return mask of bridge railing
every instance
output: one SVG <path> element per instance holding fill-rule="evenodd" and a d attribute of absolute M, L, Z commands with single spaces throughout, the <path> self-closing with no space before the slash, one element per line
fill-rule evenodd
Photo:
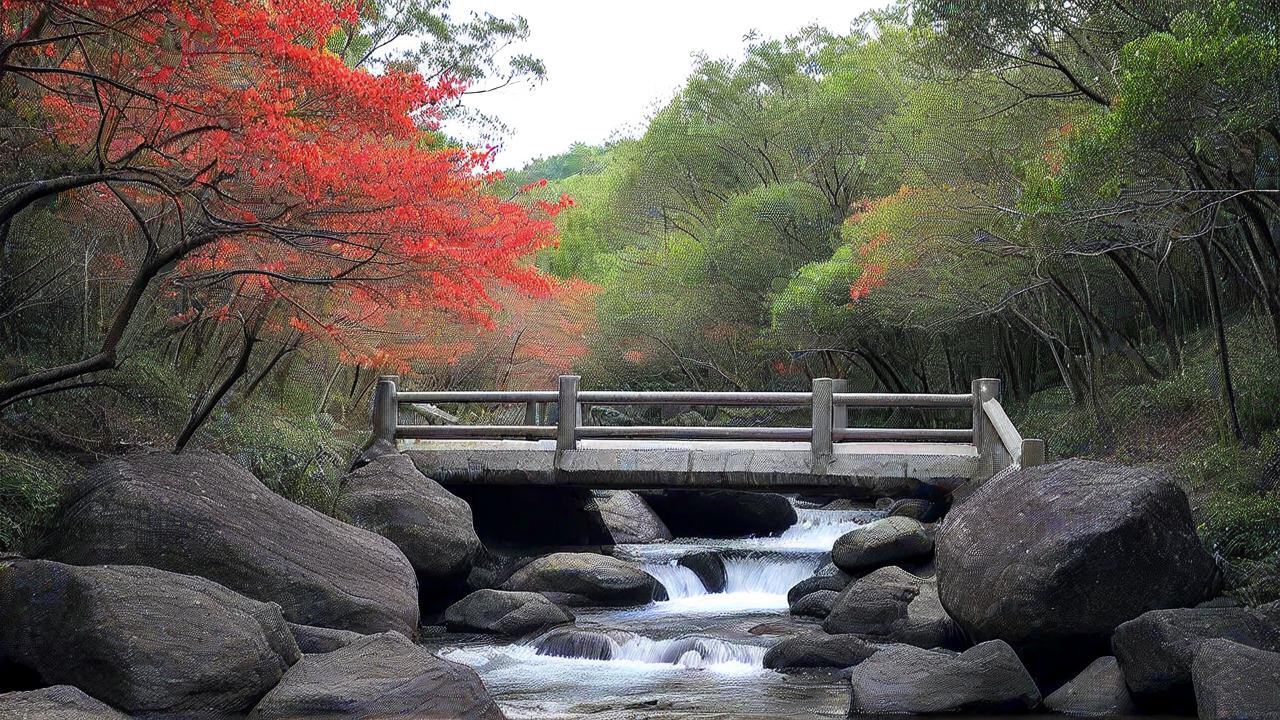
<path fill-rule="evenodd" d="M 453 391 L 401 392 L 393 375 L 380 378 L 374 394 L 372 420 L 375 440 L 461 440 L 472 439 L 555 440 L 556 450 L 574 450 L 585 439 L 769 441 L 809 442 L 816 466 L 829 461 L 838 442 L 864 442 L 964 443 L 976 446 L 984 477 L 1011 465 L 1030 466 L 1044 461 L 1044 441 L 1022 438 L 999 403 L 1000 380 L 991 379 L 973 380 L 970 393 L 939 394 L 879 393 L 849 393 L 844 379 L 815 378 L 811 392 L 591 391 L 581 391 L 579 376 L 560 376 L 557 391 Z M 611 426 L 585 424 L 584 407 L 632 405 L 810 408 L 810 426 Z M 445 403 L 524 404 L 525 412 L 522 425 L 403 425 L 398 422 L 400 404 L 432 405 Z M 930 428 L 849 427 L 849 410 L 899 408 L 944 411 L 969 410 L 972 421 L 968 428 Z M 548 424 L 546 411 L 552 404 L 560 409 L 555 424 Z"/>

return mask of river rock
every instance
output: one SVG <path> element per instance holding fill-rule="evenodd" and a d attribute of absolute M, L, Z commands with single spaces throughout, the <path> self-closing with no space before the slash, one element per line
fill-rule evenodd
<path fill-rule="evenodd" d="M 1236 720 L 1242 718 L 1280 718 L 1280 653 L 1266 651 L 1223 639 L 1213 639 L 1202 643 L 1191 666 L 1199 720 Z"/>
<path fill-rule="evenodd" d="M 301 656 L 277 605 L 252 600 L 206 579 L 137 566 L 72 566 L 46 560 L 19 560 L 0 562 L 0 659 L 33 673 L 46 683 L 73 685 L 125 712 L 176 715 L 227 714 L 247 711 Z"/>
<path fill-rule="evenodd" d="M 923 523 L 930 523 L 935 522 L 941 518 L 946 509 L 944 504 L 918 498 L 903 498 L 895 501 L 885 509 L 888 516 L 907 517 Z"/>
<path fill-rule="evenodd" d="M 671 539 L 672 535 L 667 527 L 642 498 L 634 492 L 623 490 L 616 491 L 603 491 L 596 496 L 596 502 L 600 513 L 613 538 L 615 543 L 651 543 Z"/>
<path fill-rule="evenodd" d="M 836 540 L 832 550 L 832 560 L 836 566 L 847 572 L 856 574 L 867 570 L 901 562 L 919 560 L 929 555 L 933 549 L 933 540 L 919 521 L 905 517 L 888 517 L 850 531 Z"/>
<path fill-rule="evenodd" d="M 289 629 L 302 653 L 325 653 L 344 647 L 366 636 L 351 631 L 287 623 Z"/>
<path fill-rule="evenodd" d="M 472 593 L 448 608 L 444 615 L 444 621 L 450 631 L 487 633 L 506 636 L 519 636 L 554 625 L 574 622 L 574 615 L 537 593 L 483 589 Z"/>
<path fill-rule="evenodd" d="M 0 694 L 0 717 L 16 720 L 129 720 L 128 716 L 70 685 L 57 685 L 36 690 Z"/>
<path fill-rule="evenodd" d="M 1112 631 L 1120 624 L 1151 609 L 1190 606 L 1215 595 L 1220 580 L 1215 564 L 1198 539 L 1185 495 L 1163 471 L 1083 460 L 1070 460 L 997 474 L 949 511 L 938 532 L 936 556 L 941 599 L 948 612 L 973 640 L 1006 639 L 1040 671 L 1072 675 L 1091 659 L 1103 655 Z"/>
<path fill-rule="evenodd" d="M 800 597 L 796 602 L 790 604 L 790 611 L 792 615 L 804 617 L 811 617 L 823 619 L 829 616 L 841 593 L 833 590 L 819 590 Z"/>
<path fill-rule="evenodd" d="M 1106 717 L 1135 714 L 1137 709 L 1131 697 L 1115 657 L 1109 656 L 1097 659 L 1076 677 L 1044 699 L 1045 707 L 1054 711 L 1068 714 L 1093 717 Z"/>
<path fill-rule="evenodd" d="M 1280 605 L 1273 604 L 1256 608 L 1188 608 L 1151 611 L 1120 625 L 1112 638 L 1112 647 L 1127 684 L 1136 701 L 1148 709 L 1189 714 L 1194 711 L 1195 703 L 1192 687 L 1192 664 L 1202 644 L 1210 639 L 1227 639 L 1243 645 L 1273 652 L 1280 651 Z"/>
<path fill-rule="evenodd" d="M 467 503 L 418 471 L 410 459 L 399 453 L 388 453 L 375 458 L 343 479 L 344 492 L 336 508 L 355 524 L 377 533 L 393 542 L 404 554 L 417 574 L 420 597 L 428 603 L 453 596 L 469 572 L 481 543 L 473 527 L 471 510 Z"/>
<path fill-rule="evenodd" d="M 830 634 L 823 632 L 812 632 L 785 639 L 771 647 L 764 656 L 764 667 L 776 670 L 787 670 L 811 668 L 847 668 L 864 661 L 878 650 L 879 646 L 869 643 L 855 635 L 845 634 Z"/>
<path fill-rule="evenodd" d="M 840 593 L 823 623 L 823 629 L 832 634 L 852 633 L 876 642 L 908 644 L 924 648 L 948 647 L 958 643 L 960 636 L 958 628 L 942 607 L 935 582 L 914 575 L 895 566 L 890 566 L 875 571 L 853 582 Z"/>
<path fill-rule="evenodd" d="M 249 597 L 279 604 L 286 618 L 296 623 L 368 632 L 393 629 L 412 637 L 418 622 L 417 580 L 407 558 L 392 542 L 376 534 L 336 520 L 277 495 L 225 455 L 190 450 L 179 455 L 165 454 L 140 455 L 108 461 L 92 468 L 74 488 L 36 552 L 38 556 L 78 565 L 134 564 L 205 577 Z"/>
<path fill-rule="evenodd" d="M 750 536 L 765 536 L 780 533 L 796 523 L 797 515 L 789 500 L 784 496 L 772 493 L 725 490 L 646 490 L 639 493 L 675 536 L 690 537 L 735 538 Z"/>
<path fill-rule="evenodd" d="M 904 713 L 917 714 L 968 711 L 1006 712 L 1031 710 L 1039 704 L 1041 697 L 1036 685 L 1010 646 L 1001 640 L 984 642 L 962 653 L 931 651 L 907 645 L 890 645 L 884 647 L 853 668 L 850 674 L 852 694 L 851 713 Z"/>
<path fill-rule="evenodd" d="M 622 643 L 634 636 L 624 631 L 592 630 L 584 630 L 573 627 L 561 627 L 550 630 L 532 642 L 537 654 L 545 656 L 594 660 L 609 660 L 613 658 L 615 648 Z"/>
<path fill-rule="evenodd" d="M 435 657 L 432 653 L 398 633 L 388 632 L 369 636 L 333 652 L 306 656 L 291 668 L 274 688 L 254 708 L 249 717 L 262 720 L 324 717 L 337 718 L 409 717 L 421 720 L 500 720 L 504 717 L 488 693 L 477 674 L 471 668 Z"/>
<path fill-rule="evenodd" d="M 805 579 L 790 588 L 788 592 L 788 605 L 793 605 L 806 595 L 820 591 L 829 591 L 840 592 L 853 581 L 853 577 L 842 571 L 838 571 L 835 575 L 815 575 Z"/>
<path fill-rule="evenodd" d="M 725 588 L 727 579 L 725 566 L 720 554 L 710 551 L 697 551 L 679 557 L 678 564 L 694 571 L 708 592 L 713 593 L 723 592 Z"/>
<path fill-rule="evenodd" d="M 538 558 L 514 573 L 501 587 L 506 590 L 540 592 L 556 603 L 571 606 L 593 605 L 602 606 L 629 606 L 646 604 L 652 601 L 661 587 L 653 577 L 633 565 L 609 556 L 587 553 L 573 553 L 563 552 Z"/>

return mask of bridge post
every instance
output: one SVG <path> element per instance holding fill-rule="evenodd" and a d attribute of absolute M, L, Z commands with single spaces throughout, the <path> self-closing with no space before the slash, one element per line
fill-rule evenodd
<path fill-rule="evenodd" d="M 984 480 L 992 476 L 1002 468 L 999 456 L 1002 452 L 1001 442 L 994 426 L 988 418 L 982 403 L 992 399 L 999 399 L 1001 387 L 1001 380 L 989 378 L 974 379 L 971 384 L 971 392 L 973 396 L 972 416 L 973 442 L 979 453 L 977 475 L 980 480 Z"/>
<path fill-rule="evenodd" d="M 398 376 L 394 375 L 379 376 L 373 395 L 371 415 L 373 440 L 385 440 L 394 444 L 398 417 L 397 386 Z"/>
<path fill-rule="evenodd" d="M 580 382 L 580 376 L 572 375 L 560 375 L 559 379 L 558 394 L 558 423 L 556 439 L 556 451 L 574 449 L 576 445 L 576 431 L 581 422 L 581 406 L 578 400 L 578 393 Z"/>
<path fill-rule="evenodd" d="M 834 415 L 833 392 L 834 381 L 829 378 L 815 378 L 812 385 L 811 438 L 812 463 L 815 474 L 825 474 L 833 452 L 833 423 Z"/>

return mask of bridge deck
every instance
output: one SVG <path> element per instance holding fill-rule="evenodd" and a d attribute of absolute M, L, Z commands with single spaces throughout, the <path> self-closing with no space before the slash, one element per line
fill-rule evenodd
<path fill-rule="evenodd" d="M 562 485 L 601 488 L 726 488 L 783 491 L 823 490 L 886 495 L 915 491 L 922 483 L 949 488 L 976 476 L 979 464 L 979 450 L 971 444 L 910 442 L 835 442 L 829 459 L 816 461 L 808 442 L 582 439 L 571 449 L 557 451 L 555 440 L 402 440 L 399 445 L 423 471 L 446 485 Z"/>

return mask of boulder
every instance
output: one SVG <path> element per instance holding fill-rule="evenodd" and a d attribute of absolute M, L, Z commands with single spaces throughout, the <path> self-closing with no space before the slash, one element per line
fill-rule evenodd
<path fill-rule="evenodd" d="M 782 640 L 767 651 L 763 660 L 765 669 L 788 670 L 812 668 L 847 668 L 858 664 L 873 654 L 880 648 L 854 635 L 844 634 L 828 634 L 824 632 L 812 632 Z"/>
<path fill-rule="evenodd" d="M 689 568 L 701 581 L 708 592 L 717 593 L 724 591 L 727 579 L 725 566 L 722 558 L 719 553 L 708 551 L 699 551 L 681 556 L 678 561 L 679 565 Z"/>
<path fill-rule="evenodd" d="M 764 536 L 780 533 L 796 523 L 797 515 L 790 501 L 784 495 L 728 490 L 647 490 L 638 492 L 676 537 L 737 538 L 751 536 Z"/>
<path fill-rule="evenodd" d="M 949 511 L 939 530 L 936 551 L 938 583 L 945 608 L 973 640 L 1003 639 L 1019 650 L 1037 672 L 1069 677 L 1094 658 L 1103 655 L 1112 632 L 1120 624 L 1152 609 L 1190 606 L 1214 596 L 1221 581 L 1215 564 L 1198 539 L 1185 495 L 1163 471 L 1083 460 L 1070 460 L 997 474 Z"/>
<path fill-rule="evenodd" d="M 444 615 L 445 624 L 450 631 L 487 633 L 506 636 L 519 636 L 551 626 L 574 622 L 574 616 L 542 595 L 534 592 L 520 592 L 483 589 L 472 593 L 448 608 Z"/>
<path fill-rule="evenodd" d="M 12 720 L 129 720 L 128 716 L 93 698 L 77 688 L 69 685 L 57 685 L 36 690 L 0 694 L 0 716 Z"/>
<path fill-rule="evenodd" d="M 571 606 L 593 605 L 600 606 L 627 606 L 647 604 L 653 600 L 660 586 L 654 578 L 636 566 L 609 556 L 587 553 L 564 553 L 552 554 L 536 559 L 517 571 L 502 585 L 501 589 L 542 593 L 555 603 Z"/>
<path fill-rule="evenodd" d="M 853 582 L 840 593 L 823 623 L 823 629 L 832 634 L 852 633 L 876 642 L 901 643 L 927 648 L 955 646 L 961 638 L 958 628 L 942 607 L 935 582 L 911 574 L 894 565 L 877 570 Z"/>
<path fill-rule="evenodd" d="M 596 496 L 596 501 L 600 514 L 609 530 L 615 543 L 650 543 L 671 539 L 672 535 L 666 526 L 639 495 L 631 491 L 619 490 L 617 491 L 603 491 Z"/>
<path fill-rule="evenodd" d="M 575 627 L 568 626 L 552 629 L 532 642 L 537 654 L 545 656 L 594 660 L 612 660 L 616 648 L 633 635 L 622 631 L 594 630 L 583 630 Z"/>
<path fill-rule="evenodd" d="M 210 715 L 244 712 L 265 694 L 301 656 L 277 605 L 252 600 L 206 579 L 137 566 L 78 567 L 44 560 L 11 560 L 0 564 L 0 660 L 25 670 L 46 684 L 71 684 L 127 713 Z"/>
<path fill-rule="evenodd" d="M 274 688 L 262 698 L 248 717 L 257 719 L 410 717 L 420 720 L 500 720 L 504 717 L 472 668 L 435 657 L 432 653 L 398 633 L 389 632 L 369 636 L 333 652 L 306 656 L 291 668 Z"/>
<path fill-rule="evenodd" d="M 1280 653 L 1266 651 L 1223 639 L 1213 639 L 1202 643 L 1191 666 L 1199 720 L 1235 720 L 1241 718 L 1280 718 Z"/>
<path fill-rule="evenodd" d="M 791 614 L 797 616 L 818 618 L 823 619 L 829 616 L 840 595 L 836 590 L 818 590 L 801 597 L 789 605 Z"/>
<path fill-rule="evenodd" d="M 429 604 L 442 598 L 456 597 L 457 591 L 469 572 L 481 543 L 473 527 L 471 509 L 465 502 L 419 472 L 410 459 L 398 453 L 380 455 L 346 476 L 343 481 L 344 492 L 337 506 L 337 510 L 353 522 L 390 540 L 404 553 L 417 575 L 420 596 Z"/>
<path fill-rule="evenodd" d="M 960 711 L 985 711 L 992 712 L 1023 711 L 1035 708 L 1040 702 L 1041 697 L 1036 685 L 1010 646 L 1001 640 L 984 642 L 961 653 L 931 651 L 907 645 L 890 645 L 884 647 L 853 668 L 850 674 L 852 694 L 851 713 L 903 713 L 918 714 Z"/>
<path fill-rule="evenodd" d="M 835 574 L 827 575 L 815 575 L 805 579 L 790 588 L 788 592 L 788 603 L 793 605 L 804 596 L 820 591 L 841 591 L 853 581 L 853 577 L 837 569 Z"/>
<path fill-rule="evenodd" d="M 346 646 L 364 637 L 364 635 L 349 631 L 290 623 L 287 623 L 289 629 L 302 653 L 326 653 Z"/>
<path fill-rule="evenodd" d="M 932 523 L 938 521 L 943 515 L 946 509 L 944 504 L 918 498 L 905 498 L 895 501 L 885 509 L 888 516 L 907 517 L 923 523 Z"/>
<path fill-rule="evenodd" d="M 1257 608 L 1188 608 L 1151 611 L 1120 625 L 1112 638 L 1112 647 L 1129 688 L 1138 703 L 1147 709 L 1190 714 L 1195 707 L 1192 685 L 1192 664 L 1202 644 L 1210 639 L 1226 639 L 1251 647 L 1273 652 L 1280 651 L 1280 605 L 1274 604 Z"/>
<path fill-rule="evenodd" d="M 1056 712 L 1091 717 L 1107 717 L 1135 714 L 1137 710 L 1128 690 L 1115 657 L 1107 656 L 1095 660 L 1073 679 L 1045 698 L 1045 707 Z"/>
<path fill-rule="evenodd" d="M 928 556 L 933 550 L 933 540 L 919 521 L 905 517 L 887 517 L 850 531 L 836 540 L 831 552 L 834 564 L 844 571 L 855 574 L 888 565 L 908 561 L 917 561 Z"/>
<path fill-rule="evenodd" d="M 417 580 L 407 558 L 392 542 L 376 534 L 336 520 L 277 495 L 227 456 L 192 450 L 179 455 L 155 454 L 115 459 L 92 468 L 73 489 L 37 550 L 37 556 L 77 565 L 134 564 L 205 577 L 249 597 L 279 604 L 286 618 L 296 623 L 366 632 L 397 630 L 411 637 L 418 624 Z"/>

